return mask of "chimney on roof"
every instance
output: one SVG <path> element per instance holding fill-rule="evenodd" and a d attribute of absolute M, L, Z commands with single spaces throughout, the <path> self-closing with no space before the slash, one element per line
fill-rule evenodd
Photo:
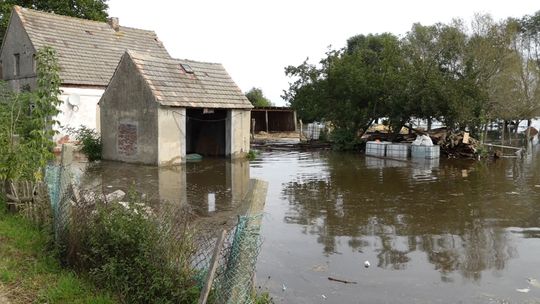
<path fill-rule="evenodd" d="M 107 22 L 111 27 L 113 29 L 117 32 L 118 32 L 120 28 L 119 19 L 118 17 L 112 17 L 108 18 Z"/>

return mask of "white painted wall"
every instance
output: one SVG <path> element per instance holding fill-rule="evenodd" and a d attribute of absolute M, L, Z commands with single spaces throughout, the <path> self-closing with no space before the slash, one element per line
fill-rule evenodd
<path fill-rule="evenodd" d="M 163 166 L 180 164 L 185 161 L 186 151 L 186 109 L 184 108 L 161 106 L 158 109 L 158 165 Z"/>
<path fill-rule="evenodd" d="M 228 119 L 230 120 L 230 133 L 227 127 L 227 138 L 229 135 L 231 136 L 227 145 L 227 150 L 231 157 L 232 158 L 237 158 L 244 157 L 249 152 L 250 146 L 250 132 L 251 114 L 250 110 L 236 110 L 232 109 L 234 110 L 230 110 Z"/>
<path fill-rule="evenodd" d="M 100 132 L 99 117 L 99 110 L 98 103 L 105 90 L 103 89 L 82 88 L 66 87 L 61 87 L 62 94 L 59 99 L 63 102 L 59 108 L 61 112 L 56 118 L 60 123 L 61 127 L 57 130 L 61 133 L 55 136 L 55 142 L 67 134 L 62 128 L 67 126 L 70 127 L 77 128 L 82 125 L 97 130 L 98 134 Z M 73 96 L 78 95 L 80 100 L 78 109 L 69 104 L 68 100 L 70 96 Z"/>

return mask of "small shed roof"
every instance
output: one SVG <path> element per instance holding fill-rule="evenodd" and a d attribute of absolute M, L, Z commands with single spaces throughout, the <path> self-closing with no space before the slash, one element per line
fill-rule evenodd
<path fill-rule="evenodd" d="M 161 105 L 186 107 L 207 108 L 252 109 L 252 105 L 221 64 L 157 57 L 129 50 L 124 56 L 129 56 L 137 67 L 141 75 L 145 79 L 157 100 Z"/>
<path fill-rule="evenodd" d="M 128 48 L 138 51 L 149 52 L 158 57 L 171 57 L 153 31 L 144 30 L 120 26 L 118 31 L 112 28 L 108 23 L 93 21 L 38 11 L 15 6 L 14 13 L 18 15 L 33 45 L 36 50 L 44 46 L 54 47 L 57 52 L 61 69 L 60 74 L 63 84 L 70 84 L 107 86 L 121 57 Z"/>

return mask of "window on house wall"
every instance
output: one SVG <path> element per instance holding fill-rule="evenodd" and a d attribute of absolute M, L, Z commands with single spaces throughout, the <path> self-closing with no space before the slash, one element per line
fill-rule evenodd
<path fill-rule="evenodd" d="M 20 54 L 14 54 L 14 76 L 19 76 L 20 74 Z"/>
<path fill-rule="evenodd" d="M 35 74 L 37 71 L 37 67 L 36 54 L 33 54 L 32 57 L 32 69 Z"/>

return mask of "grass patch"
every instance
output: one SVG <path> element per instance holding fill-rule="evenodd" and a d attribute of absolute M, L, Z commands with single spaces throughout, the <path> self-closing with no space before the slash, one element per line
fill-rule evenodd
<path fill-rule="evenodd" d="M 62 268 L 51 249 L 50 235 L 46 232 L 39 229 L 20 216 L 6 212 L 5 204 L 0 197 L 0 284 L 12 304 L 23 303 L 96 303 L 115 303 L 112 297 L 105 293 L 97 291 L 95 287 L 86 280 L 79 277 L 72 272 Z"/>
<path fill-rule="evenodd" d="M 258 155 L 259 155 L 259 151 L 255 150 L 251 150 L 247 153 L 246 158 L 250 161 L 255 160 Z"/>

